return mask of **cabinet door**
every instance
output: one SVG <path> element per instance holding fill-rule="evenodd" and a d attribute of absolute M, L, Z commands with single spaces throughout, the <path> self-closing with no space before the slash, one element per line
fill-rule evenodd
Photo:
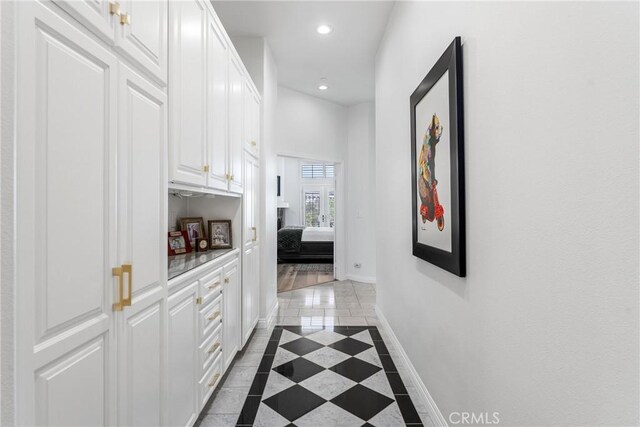
<path fill-rule="evenodd" d="M 207 115 L 208 131 L 208 157 L 209 161 L 208 186 L 215 189 L 228 190 L 228 177 L 230 172 L 228 145 L 228 116 L 227 112 L 229 99 L 228 83 L 229 61 L 229 50 L 227 42 L 217 21 L 211 18 L 208 27 L 208 110 Z"/>
<path fill-rule="evenodd" d="M 110 13 L 110 4 L 113 2 L 109 0 L 54 0 L 57 4 L 103 39 L 113 44 L 115 28 L 119 25 L 119 17 Z"/>
<path fill-rule="evenodd" d="M 118 425 L 162 425 L 163 392 L 166 386 L 161 379 L 166 375 L 162 364 L 165 352 L 164 332 L 166 305 L 166 250 L 164 242 L 166 234 L 166 176 L 165 172 L 166 146 L 166 95 L 132 70 L 121 64 L 119 75 L 120 84 L 118 106 L 118 156 L 119 184 L 118 191 L 120 264 L 131 264 L 131 271 L 124 281 L 132 286 L 127 288 L 127 295 L 132 304 L 120 312 L 118 322 Z"/>
<path fill-rule="evenodd" d="M 160 83 L 166 84 L 167 72 L 167 0 L 161 0 L 143 1 L 125 0 L 120 2 L 122 17 L 129 16 L 129 24 L 116 24 L 116 45 L 119 50 L 148 70 Z"/>
<path fill-rule="evenodd" d="M 168 426 L 191 426 L 197 420 L 198 408 L 197 387 L 198 383 L 197 372 L 199 371 L 197 349 L 198 351 L 197 326 L 198 307 L 196 299 L 198 282 L 196 281 L 169 298 L 168 303 L 168 400 L 167 404 L 168 416 Z"/>
<path fill-rule="evenodd" d="M 241 306 L 240 295 L 240 282 L 238 268 L 238 261 L 234 260 L 224 266 L 224 287 L 223 296 L 224 300 L 223 319 L 223 349 L 224 365 L 225 369 L 229 367 L 240 346 L 240 336 L 241 332 L 240 317 Z"/>
<path fill-rule="evenodd" d="M 259 246 L 255 245 L 244 251 L 244 255 L 242 267 L 243 271 L 242 288 L 242 346 L 244 346 L 250 337 L 257 323 L 259 315 Z"/>
<path fill-rule="evenodd" d="M 255 180 L 254 173 L 255 168 L 254 165 L 255 160 L 252 156 L 245 152 L 244 161 L 244 169 L 245 187 L 243 197 L 243 246 L 245 250 L 253 246 L 254 241 L 257 237 L 257 231 L 255 223 L 254 204 L 255 203 L 254 188 L 253 184 Z"/>
<path fill-rule="evenodd" d="M 206 41 L 208 10 L 205 4 L 199 0 L 169 2 L 170 39 L 169 48 L 170 57 L 169 94 L 171 101 L 169 114 L 170 124 L 170 181 L 202 186 L 206 185 L 206 100 L 207 96 L 206 83 Z"/>
<path fill-rule="evenodd" d="M 235 55 L 231 55 L 229 70 L 229 130 L 230 172 L 231 178 L 229 182 L 229 191 L 242 192 L 243 190 L 242 163 L 243 144 L 243 105 L 244 101 L 243 94 L 244 80 L 242 68 L 238 59 Z"/>
<path fill-rule="evenodd" d="M 245 133 L 244 137 L 245 143 L 245 149 L 255 156 L 257 156 L 259 152 L 260 126 L 260 102 L 258 96 L 256 95 L 252 86 L 248 81 L 245 81 L 244 98 L 244 125 Z"/>
<path fill-rule="evenodd" d="M 17 8 L 17 87 L 16 202 L 16 307 L 17 327 L 16 380 L 17 404 L 16 425 L 113 425 L 117 423 L 115 416 L 115 339 L 113 303 L 117 281 L 111 273 L 117 262 L 116 178 L 116 129 L 117 61 L 111 53 L 57 14 L 38 2 L 23 2 Z"/>

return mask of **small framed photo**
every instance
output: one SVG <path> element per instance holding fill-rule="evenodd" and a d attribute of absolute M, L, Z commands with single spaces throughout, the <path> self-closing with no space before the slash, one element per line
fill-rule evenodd
<path fill-rule="evenodd" d="M 231 220 L 208 220 L 209 238 L 209 245 L 211 249 L 223 249 L 232 248 L 232 233 Z"/>
<path fill-rule="evenodd" d="M 196 251 L 199 252 L 205 252 L 209 250 L 209 243 L 207 239 L 203 238 L 198 238 L 197 240 Z"/>
<path fill-rule="evenodd" d="M 174 231 L 168 233 L 168 252 L 169 256 L 172 256 L 180 254 L 190 253 L 192 249 L 189 241 L 188 236 L 186 231 Z"/>
<path fill-rule="evenodd" d="M 180 220 L 181 230 L 186 231 L 188 236 L 189 242 L 192 247 L 196 247 L 197 239 L 202 238 L 206 239 L 207 237 L 203 219 L 202 217 L 193 217 L 191 218 L 183 218 Z"/>

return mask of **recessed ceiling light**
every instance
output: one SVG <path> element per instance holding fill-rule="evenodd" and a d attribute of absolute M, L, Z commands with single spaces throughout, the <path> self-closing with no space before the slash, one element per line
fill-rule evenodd
<path fill-rule="evenodd" d="M 328 89 L 328 86 L 326 84 L 322 84 L 318 86 L 318 89 L 323 91 Z"/>
<path fill-rule="evenodd" d="M 317 26 L 317 32 L 320 34 L 325 35 L 331 33 L 333 29 L 331 26 L 324 24 Z"/>

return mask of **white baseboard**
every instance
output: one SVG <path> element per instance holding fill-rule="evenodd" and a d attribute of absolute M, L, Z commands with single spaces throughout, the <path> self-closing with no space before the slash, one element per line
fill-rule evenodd
<path fill-rule="evenodd" d="M 351 280 L 364 283 L 375 284 L 376 282 L 376 277 L 374 276 L 364 276 L 349 274 L 347 274 L 346 277 L 349 280 Z"/>
<path fill-rule="evenodd" d="M 275 322 L 277 318 L 277 314 L 279 305 L 277 297 L 273 305 L 266 318 L 259 318 L 256 328 L 259 329 L 269 329 Z"/>
<path fill-rule="evenodd" d="M 423 399 L 426 403 L 429 414 L 435 425 L 444 427 L 449 426 L 445 418 L 437 406 L 424 383 L 420 377 L 412 363 L 387 320 L 377 305 L 376 305 L 375 309 L 379 320 L 384 329 L 386 330 L 394 346 L 397 350 L 403 362 L 407 368 L 411 377 L 411 380 Z"/>

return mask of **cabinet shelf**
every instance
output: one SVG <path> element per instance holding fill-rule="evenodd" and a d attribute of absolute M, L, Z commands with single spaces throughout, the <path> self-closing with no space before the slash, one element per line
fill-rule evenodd
<path fill-rule="evenodd" d="M 178 255 L 168 257 L 168 280 L 171 280 L 198 267 L 223 256 L 235 250 L 236 249 L 225 249 L 211 250 L 207 252 L 194 252 Z"/>

